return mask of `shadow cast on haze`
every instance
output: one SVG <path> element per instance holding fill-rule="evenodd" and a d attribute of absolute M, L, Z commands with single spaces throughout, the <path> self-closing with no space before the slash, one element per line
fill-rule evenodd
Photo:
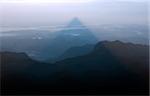
<path fill-rule="evenodd" d="M 26 95 L 30 94 L 32 95 L 36 95 L 65 94 L 63 95 L 72 94 L 101 95 L 123 95 L 148 95 L 149 91 L 149 45 L 138 44 L 130 43 L 126 43 L 118 40 L 114 41 L 110 41 L 106 40 L 104 41 L 100 41 L 94 36 L 90 30 L 86 27 L 76 18 L 75 18 L 63 30 L 56 32 L 53 39 L 42 39 L 42 37 L 36 39 L 30 38 L 31 34 L 26 36 L 29 37 L 25 39 L 16 39 L 16 37 L 6 41 L 6 37 L 3 42 L 2 47 L 0 54 L 1 58 L 1 65 L 2 95 Z M 44 58 L 45 61 L 37 60 L 40 58 Z M 15 44 L 16 45 L 15 49 L 11 46 Z"/>

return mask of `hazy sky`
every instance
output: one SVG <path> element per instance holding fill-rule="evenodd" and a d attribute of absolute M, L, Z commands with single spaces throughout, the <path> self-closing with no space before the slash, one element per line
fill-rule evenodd
<path fill-rule="evenodd" d="M 48 26 L 65 24 L 65 23 L 69 22 L 72 18 L 77 17 L 81 19 L 81 21 L 88 25 L 110 24 L 147 24 L 148 22 L 148 2 L 145 0 L 18 0 L 0 0 L 0 26 L 15 27 L 25 27 L 44 26 Z"/>

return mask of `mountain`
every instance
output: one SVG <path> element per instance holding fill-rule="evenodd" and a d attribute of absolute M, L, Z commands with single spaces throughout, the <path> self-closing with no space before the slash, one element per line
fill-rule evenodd
<path fill-rule="evenodd" d="M 121 65 L 126 67 L 126 68 L 130 69 L 135 72 L 139 73 L 144 72 L 148 72 L 149 58 L 149 47 L 146 45 L 135 44 L 129 43 L 123 43 L 119 41 L 103 41 L 96 44 L 96 45 L 93 51 L 88 54 L 83 56 L 79 56 L 77 57 L 71 58 L 58 62 L 58 64 L 60 63 L 64 64 L 68 64 L 69 61 L 69 65 L 79 64 L 87 66 L 92 64 L 90 63 L 93 62 L 94 62 L 94 65 L 98 65 L 97 64 L 100 66 L 102 62 L 102 65 L 107 64 L 107 65 L 110 64 L 112 66 L 114 66 L 114 64 L 121 64 Z M 89 67 L 83 67 L 86 68 L 91 68 Z M 111 68 L 110 66 L 109 68 Z"/>
<path fill-rule="evenodd" d="M 24 53 L 7 52 L 0 52 L 1 62 L 0 61 L 1 67 L 1 77 L 2 83 L 3 81 L 2 87 L 4 90 L 5 91 L 9 91 L 7 90 L 13 89 L 12 90 L 16 88 L 17 89 L 22 88 L 22 86 L 27 87 L 31 86 L 29 85 L 34 85 L 36 82 L 46 78 L 47 77 L 52 73 L 53 73 L 57 70 L 55 66 L 55 65 L 49 63 L 45 63 L 33 60 L 29 56 Z M 35 82 L 32 81 L 35 80 Z M 7 89 L 8 88 L 9 88 L 11 89 Z"/>
<path fill-rule="evenodd" d="M 2 68 L 2 78 L 1 76 L 2 84 L 2 93 L 5 94 L 63 94 L 119 94 L 132 94 L 136 95 L 143 94 L 148 94 L 149 70 L 149 54 L 148 56 L 149 50 L 149 46 L 129 43 L 125 43 L 118 41 L 104 41 L 97 43 L 91 52 L 87 54 L 80 56 L 74 57 L 57 62 L 53 64 L 39 62 L 31 59 L 24 53 L 20 53 L 6 52 L 0 53 L 2 64 L 1 62 Z M 7 76 L 6 73 L 10 73 Z"/>
<path fill-rule="evenodd" d="M 120 24 L 108 24 L 99 26 L 96 27 L 95 25 L 95 28 L 92 28 L 95 34 L 99 40 L 99 41 L 103 41 L 106 40 L 111 41 L 118 40 L 124 42 L 130 42 L 136 44 L 140 44 L 149 45 L 149 27 L 147 25 L 137 24 L 126 24 L 128 25 Z"/>
<path fill-rule="evenodd" d="M 15 72 L 22 71 L 26 69 L 28 67 L 37 62 L 31 59 L 24 53 L 20 53 L 6 52 L 1 52 L 0 54 L 1 60 L 2 71 L 3 70 L 5 69 L 7 72 L 7 70 L 10 71 L 13 71 L 10 73 Z M 7 73 L 9 73 L 8 71 Z"/>
<path fill-rule="evenodd" d="M 59 61 L 70 58 L 80 56 L 85 55 L 89 53 L 93 50 L 94 46 L 95 45 L 89 44 L 87 44 L 87 45 L 75 47 L 73 47 L 64 52 L 62 55 L 56 58 L 53 58 L 53 60 L 52 59 L 48 61 L 52 62 L 52 60 L 54 62 Z"/>
<path fill-rule="evenodd" d="M 128 65 L 126 66 L 131 67 L 139 69 L 137 72 L 144 72 L 148 69 L 149 57 L 149 46 L 145 45 L 136 44 L 130 43 L 123 43 L 117 40 L 116 41 L 110 42 L 106 41 L 104 42 L 100 42 L 96 45 L 95 50 L 96 51 L 100 51 L 101 46 L 105 46 L 103 47 L 109 51 L 109 53 L 110 53 L 120 61 L 118 62 L 121 62 L 123 64 Z M 143 65 L 144 63 L 144 67 Z"/>
<path fill-rule="evenodd" d="M 84 82 L 85 85 L 79 87 L 87 86 L 85 87 L 87 88 L 91 88 L 96 91 L 96 88 L 100 88 L 101 90 L 105 90 L 110 91 L 117 92 L 113 90 L 119 90 L 122 92 L 130 88 L 130 91 L 133 90 L 137 92 L 141 90 L 145 90 L 145 92 L 148 91 L 149 71 L 148 73 L 149 67 L 149 47 L 144 45 L 138 45 L 130 43 L 123 43 L 119 41 L 114 41 L 110 42 L 108 41 L 104 41 L 98 43 L 93 51 L 86 55 L 67 59 L 56 63 L 57 64 L 59 64 L 60 68 L 60 70 L 64 70 L 68 71 L 69 74 L 73 74 L 77 80 L 77 78 L 79 79 L 80 77 L 81 81 L 79 82 Z M 95 87 L 98 86 L 100 87 Z"/>
<path fill-rule="evenodd" d="M 2 72 L 1 70 L 2 74 L 1 72 L 2 78 L 4 75 L 4 78 L 13 76 L 22 75 L 24 76 L 27 72 L 28 70 L 29 72 L 28 68 L 29 70 L 31 66 L 34 66 L 40 64 L 40 62 L 30 59 L 31 58 L 24 53 L 7 52 L 0 52 L 1 62 L 1 66 Z"/>

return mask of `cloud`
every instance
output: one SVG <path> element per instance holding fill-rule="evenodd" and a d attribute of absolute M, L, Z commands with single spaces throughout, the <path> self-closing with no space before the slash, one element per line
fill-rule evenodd
<path fill-rule="evenodd" d="M 126 2 L 147 2 L 149 0 L 117 0 L 115 1 Z"/>
<path fill-rule="evenodd" d="M 1 0 L 0 3 L 85 3 L 94 1 L 96 0 Z"/>

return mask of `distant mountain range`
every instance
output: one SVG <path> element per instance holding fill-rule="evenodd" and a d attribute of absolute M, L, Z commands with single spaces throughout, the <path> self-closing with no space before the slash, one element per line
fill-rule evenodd
<path fill-rule="evenodd" d="M 64 56 L 63 60 L 52 64 L 48 63 L 39 62 L 31 59 L 24 53 L 2 52 L 0 54 L 1 58 L 2 72 L 1 80 L 2 78 L 2 94 L 24 94 L 22 93 L 30 94 L 37 94 L 40 92 L 43 94 L 69 94 L 69 92 L 73 92 L 73 94 L 118 94 L 148 94 L 149 86 L 149 53 L 149 46 L 129 43 L 123 43 L 119 41 L 103 41 L 98 43 L 93 47 L 89 48 L 90 49 L 89 53 L 85 54 L 81 56 L 76 56 L 76 52 L 72 53 L 70 49 L 64 54 L 74 56 L 70 58 Z M 78 53 L 84 49 L 82 48 L 87 48 L 91 45 L 76 48 L 75 49 Z"/>

